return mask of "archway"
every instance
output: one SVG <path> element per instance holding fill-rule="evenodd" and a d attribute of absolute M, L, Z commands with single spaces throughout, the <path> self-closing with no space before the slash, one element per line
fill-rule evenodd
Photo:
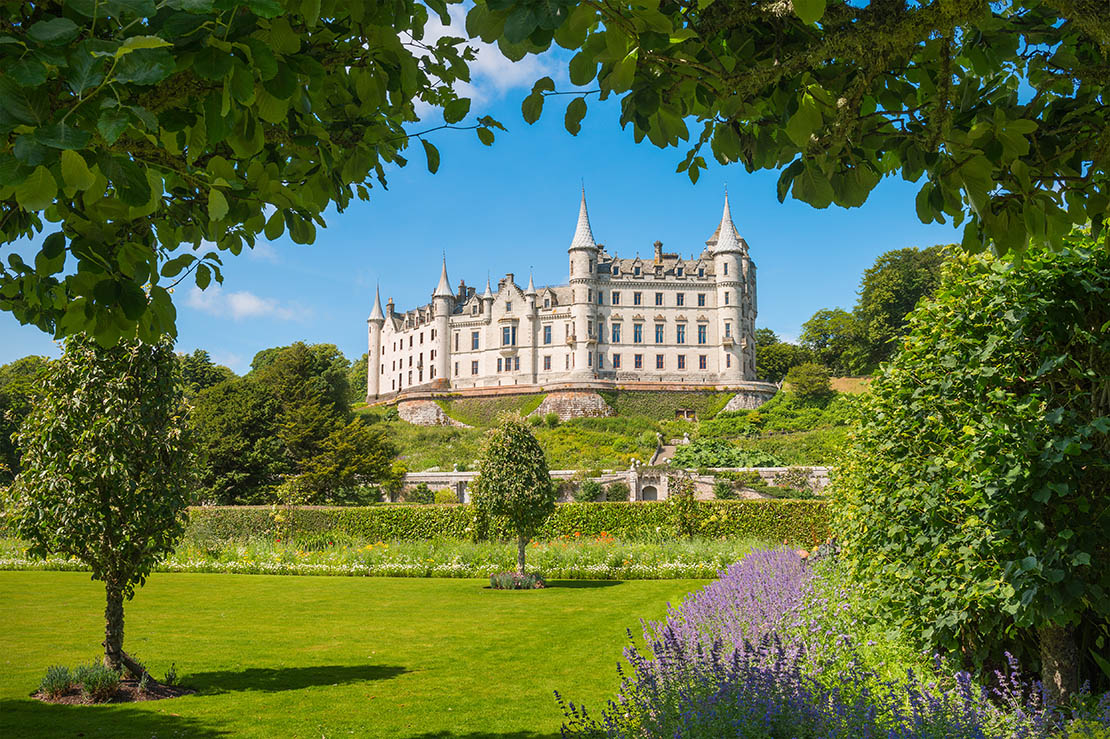
<path fill-rule="evenodd" d="M 644 501 L 654 501 L 658 500 L 658 492 L 656 486 L 649 485 L 642 488 L 641 493 L 641 499 Z"/>

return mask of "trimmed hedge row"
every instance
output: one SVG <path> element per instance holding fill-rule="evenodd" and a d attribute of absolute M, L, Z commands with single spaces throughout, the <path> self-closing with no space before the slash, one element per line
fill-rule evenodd
<path fill-rule="evenodd" d="M 279 538 L 293 534 L 337 532 L 368 541 L 408 539 L 511 539 L 510 533 L 503 520 L 487 520 L 471 505 L 382 505 L 366 507 L 312 508 L 207 507 L 190 509 L 187 536 L 197 541 L 239 539 L 262 536 Z M 824 501 L 799 500 L 741 501 L 722 500 L 697 502 L 697 534 L 712 537 L 750 537 L 808 545 L 824 540 L 829 534 L 827 509 Z M 536 537 L 539 541 L 577 536 L 596 536 L 604 532 L 615 537 L 632 540 L 652 539 L 675 534 L 674 508 L 665 501 L 655 502 L 576 503 L 560 504 Z"/>
<path fill-rule="evenodd" d="M 697 391 L 662 391 L 601 390 L 597 392 L 619 416 L 643 416 L 659 421 L 674 420 L 676 409 L 692 409 L 700 420 L 713 417 L 724 408 L 735 393 L 729 392 Z"/>

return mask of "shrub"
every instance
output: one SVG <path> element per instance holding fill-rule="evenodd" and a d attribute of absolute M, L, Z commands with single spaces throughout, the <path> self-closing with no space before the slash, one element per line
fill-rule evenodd
<path fill-rule="evenodd" d="M 513 571 L 491 574 L 490 579 L 490 588 L 501 590 L 520 590 L 541 589 L 546 587 L 546 582 L 542 576 L 536 573 L 527 573 L 523 575 Z"/>
<path fill-rule="evenodd" d="M 721 500 L 729 500 L 738 498 L 738 494 L 733 484 L 726 480 L 718 478 L 714 483 L 713 488 L 713 494 L 716 499 Z"/>
<path fill-rule="evenodd" d="M 58 698 L 68 692 L 73 683 L 73 678 L 68 667 L 56 665 L 48 668 L 44 676 L 40 682 L 39 691 L 48 698 Z"/>
<path fill-rule="evenodd" d="M 97 703 L 107 702 L 115 696 L 120 683 L 120 674 L 102 664 L 92 663 L 81 672 L 81 686 L 83 695 L 92 702 Z"/>
<path fill-rule="evenodd" d="M 760 450 L 745 450 L 722 439 L 699 438 L 686 445 L 679 446 L 671 461 L 671 467 L 693 469 L 716 467 L 774 467 L 783 466 L 781 458 Z"/>
<path fill-rule="evenodd" d="M 803 400 L 826 397 L 832 394 L 828 370 L 824 366 L 814 363 L 804 363 L 791 368 L 786 375 L 785 381 L 799 398 Z"/>
<path fill-rule="evenodd" d="M 439 489 L 434 492 L 434 504 L 455 504 L 460 503 L 456 492 L 450 489 L 445 488 L 443 489 Z"/>
<path fill-rule="evenodd" d="M 545 415 L 543 419 L 546 426 L 550 428 L 554 428 L 559 425 L 560 419 L 557 413 L 553 412 L 550 412 Z"/>
<path fill-rule="evenodd" d="M 700 531 L 701 517 L 701 507 L 695 497 L 695 489 L 693 481 L 689 476 L 682 474 L 671 476 L 668 483 L 667 505 L 671 509 L 672 527 L 676 535 L 690 538 Z"/>
<path fill-rule="evenodd" d="M 583 503 L 596 502 L 600 500 L 603 493 L 603 489 L 601 484 L 595 480 L 587 479 L 582 482 L 573 493 L 573 498 L 576 503 Z"/>
<path fill-rule="evenodd" d="M 898 618 L 922 647 L 965 655 L 972 664 L 998 664 L 1007 650 L 1029 663 L 1041 657 L 1046 689 L 1073 693 L 1084 676 L 1096 686 L 1110 684 L 1093 655 L 1106 652 L 1110 621 L 1110 551 L 1105 540 L 1110 524 L 1107 488 L 1110 473 L 1110 269 L 1110 251 L 1083 236 L 1058 252 L 1030 249 L 1020 266 L 987 256 L 951 260 L 935 298 L 921 303 L 909 318 L 910 331 L 896 356 L 880 370 L 864 403 L 852 449 L 834 483 L 839 535 L 856 583 L 873 598 L 876 619 Z"/>
<path fill-rule="evenodd" d="M 195 542 L 216 541 L 244 541 L 253 537 L 285 538 L 281 531 L 322 534 L 335 536 L 344 535 L 367 541 L 448 539 L 464 541 L 479 538 L 506 540 L 512 536 L 503 519 L 482 517 L 474 505 L 438 506 L 408 506 L 384 505 L 365 507 L 279 509 L 286 520 L 276 523 L 270 508 L 216 507 L 189 510 L 188 540 Z M 749 537 L 778 542 L 785 540 L 806 544 L 826 539 L 829 531 L 825 501 L 735 501 L 696 501 L 702 510 L 700 534 L 709 537 Z M 623 540 L 658 540 L 660 533 L 671 531 L 668 503 L 632 501 L 585 504 L 567 503 L 557 505 L 553 514 L 538 530 L 535 538 L 550 541 L 579 532 L 581 536 L 597 536 L 603 531 Z"/>
<path fill-rule="evenodd" d="M 623 482 L 618 481 L 609 484 L 605 489 L 604 496 L 606 501 L 611 502 L 628 502 L 631 491 L 629 485 Z"/>
<path fill-rule="evenodd" d="M 404 502 L 422 504 L 430 504 L 434 503 L 434 494 L 426 483 L 419 483 L 419 484 L 403 493 Z"/>

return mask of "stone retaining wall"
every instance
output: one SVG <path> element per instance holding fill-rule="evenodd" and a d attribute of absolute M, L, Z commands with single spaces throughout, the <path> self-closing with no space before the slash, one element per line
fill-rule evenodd
<path fill-rule="evenodd" d="M 444 426 L 467 427 L 467 425 L 449 417 L 434 400 L 418 400 L 404 400 L 397 404 L 398 415 L 400 419 L 416 425 L 429 426 Z"/>
<path fill-rule="evenodd" d="M 600 417 L 613 416 L 614 412 L 598 393 L 586 391 L 559 391 L 548 394 L 536 409 L 530 416 L 543 417 L 550 413 L 556 413 L 561 421 L 584 417 Z"/>

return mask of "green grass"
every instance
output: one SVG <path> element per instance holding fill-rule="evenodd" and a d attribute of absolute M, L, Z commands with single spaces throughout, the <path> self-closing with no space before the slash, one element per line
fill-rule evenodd
<path fill-rule="evenodd" d="M 491 427 L 496 424 L 498 417 L 504 413 L 518 413 L 522 416 L 526 416 L 536 410 L 546 396 L 542 394 L 532 394 L 503 397 L 455 397 L 437 398 L 436 402 L 449 417 L 471 426 L 484 427 Z"/>
<path fill-rule="evenodd" d="M 599 705 L 618 689 L 615 665 L 625 643 L 624 631 L 641 617 L 661 618 L 668 601 L 676 603 L 703 581 L 561 583 L 542 591 L 490 591 L 482 581 L 173 574 L 155 574 L 127 606 L 125 647 L 160 677 L 174 660 L 184 683 L 199 692 L 185 698 L 125 705 L 52 706 L 28 698 L 49 665 L 81 663 L 99 652 L 103 629 L 103 588 L 82 573 L 0 572 L 0 592 L 4 621 L 0 683 L 0 736 L 173 737 L 300 737 L 341 736 L 423 738 L 481 737 L 556 738 L 562 717 L 552 697 L 553 689 L 576 702 Z"/>

